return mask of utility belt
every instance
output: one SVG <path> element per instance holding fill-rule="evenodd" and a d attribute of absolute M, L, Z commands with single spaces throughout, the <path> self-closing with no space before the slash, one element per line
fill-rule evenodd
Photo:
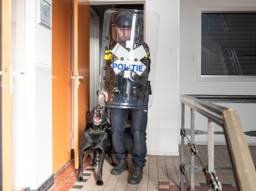
<path fill-rule="evenodd" d="M 138 84 L 132 87 L 132 91 L 131 92 L 132 96 L 134 96 L 138 95 L 140 97 L 147 96 L 152 94 L 152 91 L 150 81 L 147 81 L 143 84 Z"/>
<path fill-rule="evenodd" d="M 114 96 L 130 97 L 137 98 L 149 97 L 147 96 L 152 94 L 152 93 L 150 81 L 138 82 L 130 82 L 127 80 L 125 81 L 122 82 L 124 83 L 120 83 L 116 84 L 116 85 L 113 90 Z"/>

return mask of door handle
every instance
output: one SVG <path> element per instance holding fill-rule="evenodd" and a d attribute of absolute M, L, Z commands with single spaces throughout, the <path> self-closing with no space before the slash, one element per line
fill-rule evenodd
<path fill-rule="evenodd" d="M 81 80 L 85 77 L 79 75 L 79 73 L 76 74 L 71 76 L 71 80 L 72 79 L 76 80 L 76 82 L 79 89 L 80 81 Z"/>
<path fill-rule="evenodd" d="M 10 94 L 13 95 L 13 86 L 14 88 L 13 81 L 13 77 L 20 77 L 21 75 L 21 77 L 25 76 L 26 73 L 22 71 L 14 70 L 13 71 L 13 66 L 14 65 L 10 64 Z"/>
<path fill-rule="evenodd" d="M 24 76 L 26 73 L 22 71 L 13 71 L 12 69 L 13 67 L 11 63 L 10 65 L 10 73 L 9 71 L 10 79 L 10 95 L 14 94 L 13 93 L 13 77 L 20 76 Z M 0 76 L 2 76 L 4 72 L 2 71 L 0 71 Z M 8 86 L 6 85 L 1 85 L 1 87 L 5 88 Z"/>

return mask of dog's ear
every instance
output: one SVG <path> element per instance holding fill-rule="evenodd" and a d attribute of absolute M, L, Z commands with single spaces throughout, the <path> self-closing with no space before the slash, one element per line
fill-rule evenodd
<path fill-rule="evenodd" d="M 89 128 L 93 126 L 92 122 L 89 121 L 86 126 L 86 128 Z"/>

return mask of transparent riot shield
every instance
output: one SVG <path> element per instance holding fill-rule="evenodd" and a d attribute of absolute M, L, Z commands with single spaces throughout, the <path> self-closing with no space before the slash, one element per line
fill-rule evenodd
<path fill-rule="evenodd" d="M 149 96 L 152 92 L 149 77 L 151 66 L 150 49 L 144 39 L 144 11 L 131 9 L 109 9 L 105 12 L 104 19 L 102 41 L 101 64 L 102 64 L 101 77 L 101 91 L 103 91 L 107 94 L 106 107 L 125 108 L 147 109 L 149 100 Z"/>

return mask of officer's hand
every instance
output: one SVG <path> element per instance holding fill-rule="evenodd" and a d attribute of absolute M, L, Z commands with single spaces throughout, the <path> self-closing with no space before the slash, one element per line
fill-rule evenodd
<path fill-rule="evenodd" d="M 108 97 L 108 93 L 107 92 L 103 90 L 99 90 L 98 92 L 97 90 L 98 100 L 98 104 L 103 105 L 105 105 L 106 101 L 107 103 Z"/>

